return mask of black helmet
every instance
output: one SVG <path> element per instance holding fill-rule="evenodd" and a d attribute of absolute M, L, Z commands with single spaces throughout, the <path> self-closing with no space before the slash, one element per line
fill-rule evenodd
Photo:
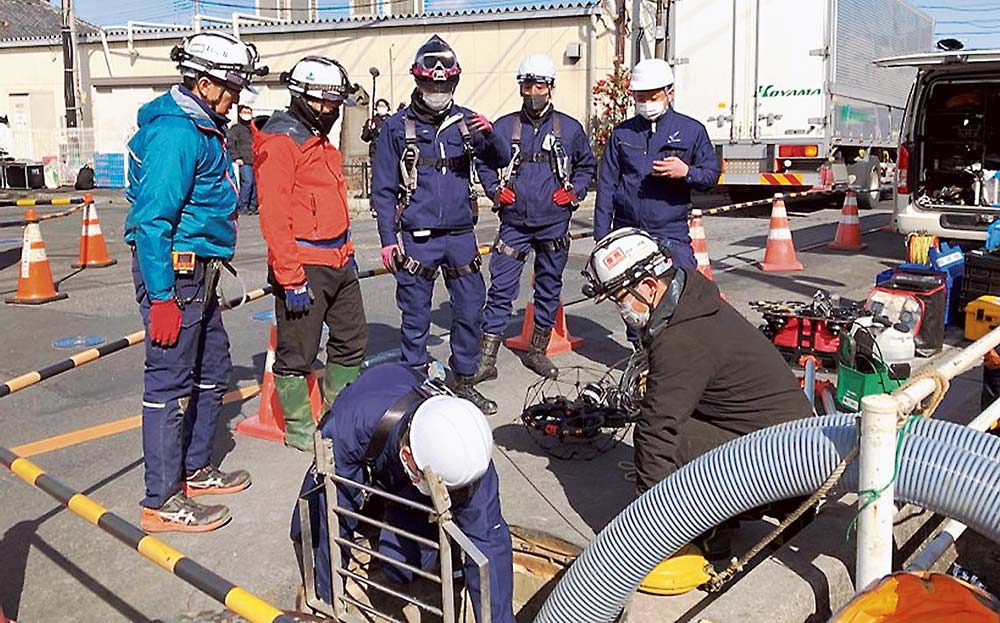
<path fill-rule="evenodd" d="M 461 70 L 456 54 L 449 44 L 437 35 L 433 35 L 429 40 L 418 49 L 411 70 L 411 74 L 418 79 L 436 81 L 434 82 L 457 80 Z"/>

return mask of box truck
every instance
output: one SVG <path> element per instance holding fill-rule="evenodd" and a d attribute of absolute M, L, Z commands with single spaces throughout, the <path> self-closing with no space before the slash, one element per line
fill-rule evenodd
<path fill-rule="evenodd" d="M 704 122 L 724 169 L 719 184 L 737 200 L 755 198 L 788 189 L 857 187 L 860 207 L 871 207 L 893 180 L 902 115 L 917 70 L 907 67 L 882 68 L 873 64 L 876 59 L 929 51 L 933 41 L 933 19 L 904 0 L 674 0 L 669 2 L 667 56 L 675 71 L 675 109 Z"/>

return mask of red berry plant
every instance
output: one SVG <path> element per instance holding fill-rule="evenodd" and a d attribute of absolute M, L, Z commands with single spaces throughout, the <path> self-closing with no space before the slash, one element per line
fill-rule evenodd
<path fill-rule="evenodd" d="M 592 88 L 593 104 L 595 112 L 592 122 L 592 129 L 591 140 L 593 151 L 600 162 L 613 129 L 629 116 L 632 99 L 629 89 L 629 72 L 621 62 L 615 61 L 614 70 L 605 78 L 599 80 Z"/>

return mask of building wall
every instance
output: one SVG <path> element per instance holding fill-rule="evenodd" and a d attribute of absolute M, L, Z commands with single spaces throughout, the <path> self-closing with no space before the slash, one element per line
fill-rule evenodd
<path fill-rule="evenodd" d="M 8 115 L 14 136 L 12 153 L 15 157 L 39 160 L 45 156 L 57 155 L 60 130 L 64 125 L 65 110 L 62 87 L 63 69 L 61 48 L 57 46 L 0 49 L 0 75 L 5 76 L 0 82 L 0 116 Z"/>
<path fill-rule="evenodd" d="M 390 99 L 393 107 L 408 100 L 414 84 L 408 72 L 416 49 L 435 32 L 456 47 L 463 70 L 455 101 L 493 118 L 520 108 L 520 98 L 515 80 L 517 66 L 527 54 L 544 53 L 553 57 L 559 71 L 554 99 L 557 108 L 580 119 L 586 126 L 591 107 L 591 85 L 612 70 L 614 37 L 599 16 L 569 17 L 484 21 L 431 25 L 417 23 L 369 25 L 352 29 L 264 34 L 245 28 L 243 38 L 255 44 L 272 73 L 261 82 L 261 94 L 246 101 L 262 112 L 287 106 L 288 93 L 278 82 L 278 75 L 306 55 L 329 55 L 344 64 L 353 79 L 371 93 L 370 66 L 380 70 L 374 96 Z M 107 54 L 99 41 L 80 44 L 80 58 L 84 113 L 88 125 L 93 124 L 95 151 L 123 151 L 126 140 L 134 132 L 137 108 L 176 82 L 177 72 L 168 52 L 186 33 L 180 32 L 171 37 L 136 41 L 131 55 L 124 37 L 111 36 Z M 31 93 L 31 98 L 44 100 L 47 106 L 33 107 L 31 118 L 32 158 L 57 154 L 59 131 L 63 124 L 61 51 L 58 47 L 0 48 L 0 75 L 8 76 L 0 86 L 0 115 L 7 108 L 10 93 Z M 352 111 L 339 140 L 348 160 L 367 157 L 367 148 L 358 137 L 364 116 Z M 564 57 L 568 44 L 580 44 L 581 58 L 574 62 Z"/>

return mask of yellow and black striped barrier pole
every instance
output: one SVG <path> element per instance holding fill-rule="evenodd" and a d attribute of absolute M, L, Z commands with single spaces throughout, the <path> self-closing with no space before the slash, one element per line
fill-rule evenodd
<path fill-rule="evenodd" d="M 143 531 L 85 495 L 71 489 L 47 474 L 39 467 L 5 447 L 0 447 L 0 462 L 24 482 L 46 493 L 72 512 L 139 552 L 143 556 L 224 605 L 230 610 L 253 623 L 293 623 L 293 619 L 264 600 L 224 579 L 186 556 L 182 553 Z"/>
<path fill-rule="evenodd" d="M 68 358 L 48 365 L 40 369 L 26 373 L 0 384 L 0 398 L 1 398 L 63 373 L 99 359 L 104 356 L 114 353 L 143 342 L 145 337 L 145 331 L 138 331 L 101 346 L 82 351 Z M 256 300 L 271 293 L 271 285 L 250 292 L 243 296 L 232 298 L 225 303 L 227 309 L 239 306 L 248 302 Z"/>
<path fill-rule="evenodd" d="M 757 200 L 738 203 L 706 209 L 702 210 L 703 216 L 713 216 L 730 212 L 755 207 L 762 207 L 773 203 L 774 197 Z M 784 199 L 792 199 L 832 193 L 834 190 L 809 190 L 798 192 L 786 193 L 782 194 Z"/>
<path fill-rule="evenodd" d="M 80 197 L 62 197 L 40 198 L 31 198 L 9 199 L 0 200 L 0 208 L 5 207 L 21 207 L 54 206 L 77 205 L 87 203 L 93 203 L 94 199 L 92 193 L 87 193 Z"/>

